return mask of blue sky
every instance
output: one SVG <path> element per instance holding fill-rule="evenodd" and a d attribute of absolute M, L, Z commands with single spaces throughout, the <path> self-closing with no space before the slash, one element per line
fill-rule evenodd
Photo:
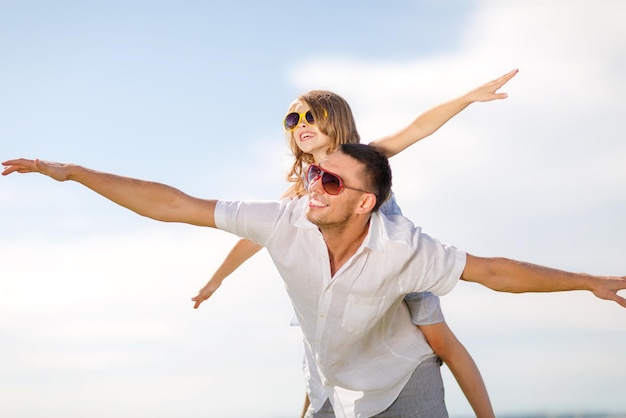
<path fill-rule="evenodd" d="M 280 123 L 289 103 L 302 92 L 318 87 L 335 91 L 350 101 L 364 142 L 399 129 L 419 113 L 516 67 L 521 71 L 503 90 L 511 95 L 506 101 L 474 104 L 432 136 L 392 159 L 394 190 L 405 214 L 430 234 L 476 255 L 509 257 L 569 270 L 618 275 L 626 272 L 626 146 L 621 125 L 626 118 L 626 84 L 622 75 L 626 62 L 626 6 L 620 0 L 528 1 L 484 1 L 294 2 L 96 1 L 27 1 L 0 2 L 0 159 L 27 157 L 78 163 L 100 170 L 165 182 L 194 195 L 222 198 L 275 198 L 286 188 L 283 176 L 289 157 Z M 299 330 L 288 326 L 292 310 L 269 258 L 264 252 L 248 262 L 197 312 L 189 300 L 209 277 L 236 239 L 222 232 L 145 220 L 76 185 L 36 176 L 13 176 L 0 181 L 0 416 L 32 418 L 133 416 L 138 417 L 289 417 L 299 413 L 304 390 L 300 368 L 302 352 Z M 479 363 L 497 413 L 626 411 L 625 388 L 626 312 L 583 292 L 543 295 L 505 295 L 463 283 L 442 301 L 448 324 Z M 446 400 L 452 417 L 470 416 L 472 411 L 445 368 Z"/>

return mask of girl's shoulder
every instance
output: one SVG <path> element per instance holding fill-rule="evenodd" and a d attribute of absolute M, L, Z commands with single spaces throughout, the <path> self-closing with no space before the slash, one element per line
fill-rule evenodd
<path fill-rule="evenodd" d="M 402 215 L 402 212 L 396 200 L 393 192 L 391 192 L 390 196 L 381 206 L 379 210 L 382 214 L 387 215 Z"/>

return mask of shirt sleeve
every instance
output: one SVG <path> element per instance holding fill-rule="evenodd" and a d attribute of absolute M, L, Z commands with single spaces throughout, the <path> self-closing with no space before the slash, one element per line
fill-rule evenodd
<path fill-rule="evenodd" d="M 215 223 L 217 228 L 234 234 L 243 238 L 249 239 L 261 245 L 263 245 L 268 240 L 275 228 L 281 213 L 281 201 L 256 201 L 252 202 L 240 201 L 218 201 L 215 210 L 214 215 Z"/>
<path fill-rule="evenodd" d="M 421 283 L 417 290 L 428 291 L 439 296 L 445 295 L 453 289 L 459 281 L 462 275 L 466 262 L 466 253 L 462 250 L 450 245 L 442 243 L 426 234 L 418 232 L 418 239 L 415 256 L 416 261 L 415 268 L 411 274 L 416 276 Z M 409 290 L 409 293 L 415 290 Z"/>

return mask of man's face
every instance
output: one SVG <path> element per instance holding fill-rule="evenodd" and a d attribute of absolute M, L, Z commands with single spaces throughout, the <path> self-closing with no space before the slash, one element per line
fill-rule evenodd
<path fill-rule="evenodd" d="M 338 151 L 330 155 L 318 165 L 323 170 L 327 170 L 340 177 L 345 185 L 339 194 L 335 195 L 328 194 L 324 189 L 320 177 L 313 179 L 309 185 L 309 203 L 306 213 L 307 219 L 319 227 L 342 227 L 352 218 L 356 215 L 356 210 L 359 205 L 364 192 L 350 188 L 364 189 L 365 185 L 362 179 L 363 164 Z"/>

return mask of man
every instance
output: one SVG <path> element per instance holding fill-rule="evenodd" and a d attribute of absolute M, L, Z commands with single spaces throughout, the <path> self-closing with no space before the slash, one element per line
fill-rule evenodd
<path fill-rule="evenodd" d="M 446 417 L 443 393 L 434 395 L 429 405 L 414 405 L 411 400 L 421 378 L 428 378 L 429 368 L 422 368 L 421 347 L 426 342 L 410 321 L 403 299 L 406 294 L 416 291 L 428 291 L 441 295 L 451 290 L 460 279 L 476 282 L 498 291 L 515 292 L 547 292 L 571 290 L 589 290 L 602 299 L 613 300 L 626 308 L 626 300 L 616 293 L 626 287 L 626 277 L 608 277 L 571 273 L 501 258 L 479 258 L 433 240 L 401 215 L 387 218 L 375 211 L 391 190 L 391 172 L 386 158 L 368 145 L 346 144 L 319 166 L 309 167 L 309 197 L 272 202 L 232 202 L 198 199 L 165 185 L 98 172 L 78 166 L 21 159 L 4 162 L 4 176 L 13 172 L 39 172 L 59 181 L 72 180 L 141 215 L 165 222 L 179 222 L 222 229 L 259 243 L 267 249 L 283 279 L 304 335 L 305 353 L 309 373 L 308 388 L 312 406 L 308 416 L 413 416 Z M 424 415 L 414 415 L 420 407 Z"/>

